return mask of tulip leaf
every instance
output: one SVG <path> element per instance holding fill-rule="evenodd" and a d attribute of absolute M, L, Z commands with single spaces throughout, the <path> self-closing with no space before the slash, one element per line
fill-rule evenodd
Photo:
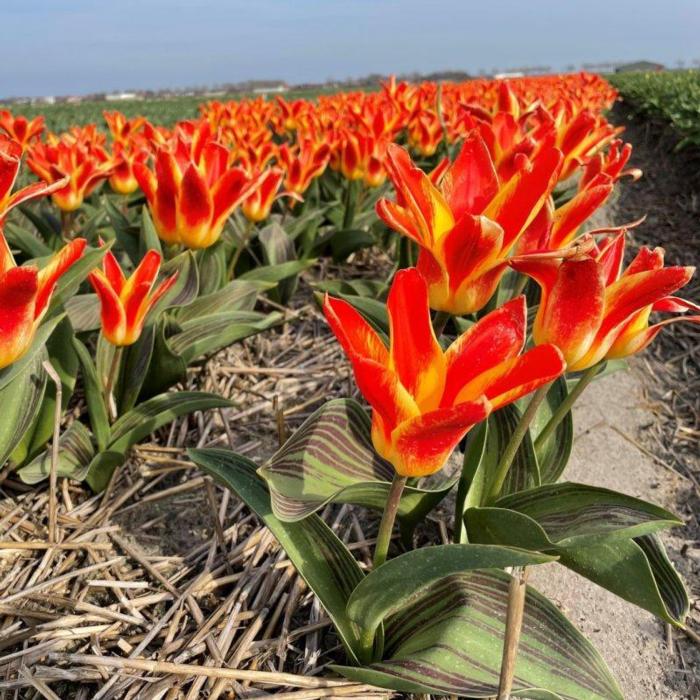
<path fill-rule="evenodd" d="M 61 231 L 60 224 L 56 218 L 52 216 L 48 208 L 33 207 L 25 203 L 18 206 L 18 208 L 21 212 L 35 227 L 37 231 L 47 245 L 53 250 L 62 243 L 61 238 Z"/>
<path fill-rule="evenodd" d="M 487 444 L 488 426 L 488 420 L 484 420 L 468 432 L 465 443 L 462 468 L 458 484 L 455 505 L 455 542 L 464 543 L 468 541 L 464 515 L 467 508 L 478 506 L 485 500 L 486 479 L 485 460 L 485 452 Z"/>
<path fill-rule="evenodd" d="M 61 436 L 59 440 L 59 457 L 57 465 L 57 475 L 78 480 L 84 480 L 89 465 L 95 453 L 94 448 L 89 430 L 80 421 L 74 421 Z M 28 484 L 35 484 L 49 477 L 51 467 L 52 450 L 49 446 L 44 452 L 36 457 L 24 467 L 17 471 L 22 481 Z"/>
<path fill-rule="evenodd" d="M 140 252 L 142 257 L 150 250 L 155 250 L 162 255 L 163 253 L 161 243 L 149 211 L 148 206 L 143 206 L 141 213 L 141 233 L 140 238 L 141 248 Z"/>
<path fill-rule="evenodd" d="M 352 680 L 406 693 L 429 693 L 480 698 L 495 697 L 498 692 L 510 576 L 501 571 L 475 570 L 446 576 L 425 587 L 402 608 L 384 621 L 385 646 L 382 660 L 365 667 L 333 666 L 335 670 Z M 533 588 L 528 586 L 514 678 L 512 696 L 541 700 L 622 700 L 621 692 L 603 660 L 591 644 L 566 618 L 557 607 Z"/>
<path fill-rule="evenodd" d="M 663 528 L 681 524 L 675 516 L 659 507 L 622 494 L 586 485 L 564 483 L 542 487 L 501 499 L 491 508 L 468 509 L 465 518 L 470 541 L 519 547 L 558 555 L 562 564 L 626 600 L 647 610 L 669 622 L 680 624 L 687 611 L 687 594 L 679 577 L 667 559 L 654 533 Z"/>
<path fill-rule="evenodd" d="M 71 342 L 74 335 L 73 329 L 68 318 L 64 317 L 49 338 L 46 346 L 50 361 L 61 381 L 62 392 L 61 411 L 66 409 L 74 392 L 79 364 L 78 358 Z M 52 380 L 47 385 L 41 408 L 32 426 L 24 436 L 21 447 L 13 453 L 13 460 L 19 464 L 34 457 L 42 451 L 47 441 L 52 437 L 54 429 L 56 404 L 56 387 Z M 24 454 L 17 454 L 20 448 Z"/>
<path fill-rule="evenodd" d="M 171 313 L 181 323 L 217 313 L 235 311 L 253 311 L 259 293 L 275 286 L 274 283 L 236 279 L 230 282 L 223 288 L 217 292 L 199 297 L 186 306 L 178 308 Z"/>
<path fill-rule="evenodd" d="M 174 385 L 185 380 L 187 371 L 187 364 L 181 356 L 173 352 L 168 343 L 167 337 L 172 324 L 167 317 L 161 317 L 159 323 L 155 326 L 154 347 L 147 373 L 142 384 L 139 399 L 145 400 L 165 391 Z M 176 332 L 180 331 L 179 327 L 175 322 Z"/>
<path fill-rule="evenodd" d="M 187 364 L 202 356 L 208 356 L 233 343 L 258 333 L 282 322 L 284 317 L 278 312 L 266 314 L 248 311 L 235 311 L 215 314 L 191 320 L 182 324 L 180 332 L 168 338 L 168 343 L 172 351 L 183 358 Z"/>
<path fill-rule="evenodd" d="M 100 312 L 100 303 L 96 294 L 88 294 L 76 295 L 68 299 L 64 305 L 67 314 L 76 333 L 80 333 L 97 330 L 101 327 Z"/>
<path fill-rule="evenodd" d="M 462 544 L 448 544 L 426 547 L 410 551 L 386 562 L 366 576 L 358 585 L 350 597 L 347 608 L 349 616 L 364 630 L 374 633 L 385 618 L 397 612 L 413 600 L 422 597 L 424 591 L 440 579 L 455 574 L 477 569 L 501 569 L 506 567 L 534 565 L 553 561 L 557 558 L 526 550 L 496 545 Z"/>
<path fill-rule="evenodd" d="M 328 292 L 334 295 L 354 295 L 369 298 L 378 299 L 387 292 L 387 282 L 384 280 L 360 279 L 354 280 L 325 280 L 314 284 L 313 287 L 319 290 Z"/>
<path fill-rule="evenodd" d="M 159 276 L 160 281 L 177 272 L 179 277 L 170 289 L 149 312 L 149 319 L 152 323 L 164 309 L 174 307 L 180 308 L 189 305 L 198 296 L 200 280 L 199 271 L 192 251 L 187 251 L 163 263 Z"/>
<path fill-rule="evenodd" d="M 18 248 L 27 258 L 39 258 L 49 256 L 54 252 L 52 248 L 47 245 L 39 238 L 30 232 L 11 222 L 6 222 L 4 228 L 3 232 L 8 243 L 12 248 Z"/>
<path fill-rule="evenodd" d="M 30 361 L 23 364 L 22 370 L 15 373 L 10 382 L 5 382 L 0 390 L 0 403 L 3 409 L 3 417 L 0 423 L 0 467 L 5 464 L 6 460 L 21 441 L 26 432 L 32 424 L 39 412 L 46 387 L 47 377 L 42 365 L 43 360 L 48 356 L 42 346 L 38 352 L 32 354 Z"/>
<path fill-rule="evenodd" d="M 273 221 L 259 232 L 258 237 L 261 244 L 266 265 L 273 266 L 293 261 L 297 258 L 293 241 L 279 223 Z M 271 293 L 274 300 L 286 305 L 296 290 L 298 283 L 298 275 L 292 275 L 280 280 L 275 291 Z"/>
<path fill-rule="evenodd" d="M 219 396 L 204 392 L 180 391 L 156 396 L 140 404 L 119 418 L 112 427 L 111 440 L 104 451 L 96 455 L 88 467 L 87 480 L 93 490 L 100 491 L 105 488 L 114 469 L 122 464 L 126 458 L 126 454 L 131 447 L 155 431 L 182 415 L 214 408 L 224 408 L 233 406 L 232 402 Z"/>
<path fill-rule="evenodd" d="M 130 221 L 128 217 L 123 213 L 115 203 L 114 198 L 105 195 L 102 199 L 103 207 L 106 212 L 120 247 L 126 254 L 134 267 L 138 265 L 142 257 L 139 227 Z"/>
<path fill-rule="evenodd" d="M 299 274 L 315 263 L 317 259 L 308 259 L 304 260 L 293 260 L 277 264 L 257 267 L 246 272 L 240 275 L 237 279 L 268 282 L 272 282 L 276 283 L 293 276 Z"/>
<path fill-rule="evenodd" d="M 215 292 L 222 288 L 228 281 L 228 274 L 226 256 L 226 249 L 223 240 L 219 240 L 217 243 L 209 247 L 198 251 L 197 256 L 197 265 L 199 273 L 199 293 L 202 295 L 207 295 Z"/>
<path fill-rule="evenodd" d="M 155 336 L 159 328 L 156 324 L 151 323 L 144 328 L 138 340 L 134 343 L 124 348 L 121 360 L 119 379 L 115 387 L 115 398 L 117 402 L 118 414 L 122 415 L 133 408 L 138 399 L 150 365 L 154 350 Z"/>
<path fill-rule="evenodd" d="M 323 404 L 285 443 L 260 469 L 259 473 L 267 482 L 271 494 L 273 511 L 280 520 L 290 523 L 304 519 L 330 502 L 350 503 L 378 510 L 383 510 L 394 474 L 393 466 L 378 456 L 372 445 L 369 416 L 358 403 L 350 399 L 334 399 Z M 409 529 L 445 497 L 456 481 L 456 475 L 451 477 L 441 474 L 426 487 L 423 482 L 405 487 L 399 509 L 399 517 Z"/>
<path fill-rule="evenodd" d="M 363 248 L 369 247 L 376 244 L 377 240 L 372 232 L 360 229 L 352 229 L 348 230 L 335 230 L 329 241 L 334 261 L 338 262 L 346 260 L 351 254 Z"/>
<path fill-rule="evenodd" d="M 541 483 L 545 484 L 556 482 L 563 472 L 569 460 L 573 444 L 573 434 L 574 434 L 572 414 L 570 410 L 542 446 L 541 444 L 536 450 L 540 473 Z M 531 435 L 536 438 L 557 409 L 568 395 L 567 385 L 564 376 L 554 381 L 544 400 L 540 405 L 532 422 L 530 428 Z"/>
<path fill-rule="evenodd" d="M 65 316 L 64 313 L 51 317 L 42 324 L 36 332 L 31 345 L 24 355 L 10 365 L 0 370 L 0 390 L 4 389 L 11 382 L 18 376 L 23 374 L 28 367 L 34 367 L 36 357 L 40 354 L 44 356 L 43 351 L 48 339 Z"/>
<path fill-rule="evenodd" d="M 81 366 L 83 379 L 83 385 L 91 427 L 97 443 L 98 450 L 103 452 L 109 441 L 111 432 L 107 409 L 104 401 L 102 388 L 95 365 L 89 352 L 85 346 L 79 339 L 74 337 L 72 342 Z"/>
<path fill-rule="evenodd" d="M 246 458 L 230 451 L 218 449 L 190 449 L 187 454 L 202 469 L 238 495 L 260 518 L 278 540 L 301 576 L 318 598 L 333 622 L 352 662 L 357 663 L 357 654 L 360 647 L 359 630 L 347 615 L 346 606 L 351 593 L 365 576 L 350 552 L 335 534 L 317 515 L 313 515 L 300 522 L 283 522 L 276 517 L 271 508 L 270 497 L 264 482 L 255 472 L 256 466 Z"/>

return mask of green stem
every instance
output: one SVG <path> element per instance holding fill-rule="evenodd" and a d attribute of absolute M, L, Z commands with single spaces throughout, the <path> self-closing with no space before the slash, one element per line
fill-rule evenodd
<path fill-rule="evenodd" d="M 116 404 L 113 395 L 114 386 L 118 377 L 123 353 L 123 347 L 117 345 L 114 350 L 110 367 L 105 383 L 104 390 L 104 398 L 110 419 L 110 422 L 115 422 L 117 415 Z"/>
<path fill-rule="evenodd" d="M 351 228 L 354 222 L 356 206 L 358 194 L 359 181 L 349 180 L 347 183 L 347 187 L 345 193 L 343 228 L 343 230 L 347 230 Z"/>
<path fill-rule="evenodd" d="M 514 430 L 497 466 L 495 476 L 491 483 L 486 503 L 491 503 L 499 496 L 506 478 L 519 448 L 540 405 L 549 390 L 551 382 L 542 386 L 536 391 Z"/>
<path fill-rule="evenodd" d="M 388 495 L 387 500 L 380 524 L 376 542 L 373 560 L 373 568 L 377 568 L 383 564 L 386 560 L 394 524 L 398 510 L 402 493 L 407 480 L 407 478 L 395 473 Z"/>
<path fill-rule="evenodd" d="M 570 410 L 577 399 L 594 378 L 600 368 L 600 364 L 596 364 L 586 370 L 582 375 L 575 386 L 568 394 L 564 401 L 558 407 L 548 422 L 537 437 L 534 444 L 536 450 L 541 448 Z"/>
<path fill-rule="evenodd" d="M 514 289 L 512 298 L 514 299 L 521 295 L 525 290 L 529 279 L 527 275 L 521 274 Z"/>
<path fill-rule="evenodd" d="M 439 339 L 451 317 L 451 315 L 449 312 L 441 311 L 437 311 L 433 319 L 433 328 L 436 338 Z"/>

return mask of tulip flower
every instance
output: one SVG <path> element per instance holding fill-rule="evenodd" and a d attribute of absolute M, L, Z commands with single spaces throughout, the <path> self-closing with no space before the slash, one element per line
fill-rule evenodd
<path fill-rule="evenodd" d="M 272 205 L 276 198 L 281 183 L 284 177 L 284 172 L 277 168 L 272 168 L 264 173 L 260 186 L 256 189 L 243 201 L 242 208 L 243 213 L 249 221 L 256 223 L 264 220 L 269 216 Z"/>
<path fill-rule="evenodd" d="M 96 292 L 101 304 L 101 317 L 102 331 L 106 339 L 114 346 L 121 347 L 133 344 L 139 339 L 148 313 L 177 280 L 177 272 L 169 277 L 158 286 L 153 288 L 163 259 L 156 250 L 149 250 L 131 276 L 127 279 L 114 255 L 108 251 L 103 260 L 103 269 L 91 272 L 88 278 Z"/>
<path fill-rule="evenodd" d="M 37 139 L 44 130 L 44 116 L 39 116 L 31 120 L 29 120 L 22 116 L 13 116 L 7 109 L 0 111 L 0 127 L 7 135 L 21 146 L 22 151 L 25 151 L 31 143 Z"/>
<path fill-rule="evenodd" d="M 328 163 L 330 156 L 330 148 L 324 144 L 316 144 L 309 139 L 301 139 L 295 149 L 291 149 L 286 143 L 279 148 L 279 161 L 286 171 L 285 188 L 289 191 L 302 195 L 308 188 L 312 180 L 322 174 Z"/>
<path fill-rule="evenodd" d="M 118 111 L 108 112 L 110 111 L 103 111 L 103 116 L 115 142 L 127 142 L 145 125 L 146 121 L 144 117 L 137 117 L 129 120 L 125 115 Z"/>
<path fill-rule="evenodd" d="M 53 139 L 51 143 L 36 143 L 29 147 L 27 162 L 28 167 L 45 182 L 54 184 L 67 178 L 65 185 L 53 191 L 52 200 L 62 212 L 73 212 L 81 206 L 85 198 L 96 188 L 99 183 L 110 176 L 113 166 L 107 154 L 97 141 L 68 134 L 57 140 Z"/>
<path fill-rule="evenodd" d="M 32 265 L 17 267 L 4 236 L 0 230 L 0 369 L 7 367 L 22 357 L 31 346 L 36 332 L 49 306 L 57 281 L 82 254 L 86 244 L 85 239 L 75 239 L 53 256 L 47 265 L 40 270 Z"/>
<path fill-rule="evenodd" d="M 22 203 L 35 198 L 48 195 L 63 187 L 67 182 L 66 178 L 51 184 L 43 182 L 34 183 L 12 193 L 12 190 L 17 178 L 21 164 L 22 148 L 19 143 L 4 136 L 0 136 L 0 225 L 10 210 Z"/>
<path fill-rule="evenodd" d="M 170 244 L 183 244 L 189 248 L 200 249 L 210 247 L 219 240 L 226 221 L 233 211 L 260 183 L 261 177 L 251 179 L 242 168 L 228 166 L 229 151 L 226 147 L 207 136 L 201 127 L 194 134 L 191 141 L 186 140 L 184 132 L 180 132 L 171 145 L 158 148 L 155 160 L 155 171 L 150 170 L 144 163 L 133 163 L 134 174 L 147 199 L 157 233 L 162 240 Z"/>
<path fill-rule="evenodd" d="M 414 240 L 421 247 L 417 266 L 428 282 L 431 308 L 459 315 L 475 312 L 483 308 L 493 294 L 507 266 L 508 253 L 535 217 L 556 184 L 561 158 L 560 152 L 554 148 L 542 148 L 530 159 L 522 155 L 515 174 L 507 181 L 500 181 L 486 144 L 478 133 L 473 132 L 467 138 L 458 157 L 444 173 L 437 187 L 428 175 L 415 166 L 405 150 L 393 144 L 388 147 L 386 165 L 397 193 L 396 202 L 382 199 L 377 203 L 376 212 L 390 227 Z"/>
<path fill-rule="evenodd" d="M 490 412 L 516 400 L 559 376 L 566 369 L 561 353 L 554 345 L 542 345 L 522 354 L 526 333 L 526 310 L 524 297 L 519 297 L 481 319 L 443 351 L 431 326 L 427 284 L 417 269 L 411 268 L 397 272 L 388 297 L 387 305 L 390 321 L 390 344 L 388 349 L 368 322 L 347 302 L 325 295 L 324 310 L 327 320 L 351 362 L 359 389 L 373 409 L 372 438 L 376 451 L 391 463 L 400 476 L 420 477 L 429 475 L 442 468 L 454 448 L 471 427 L 485 418 Z"/>
<path fill-rule="evenodd" d="M 109 179 L 110 186 L 114 192 L 124 195 L 132 194 L 140 187 L 134 173 L 134 165 L 138 163 L 145 164 L 150 155 L 148 150 L 136 140 L 126 142 L 116 141 L 113 145 L 112 153 L 113 171 Z"/>
<path fill-rule="evenodd" d="M 623 233 L 588 252 L 565 260 L 549 254 L 534 254 L 513 258 L 511 264 L 513 268 L 533 278 L 542 289 L 541 300 L 533 327 L 533 337 L 536 343 L 552 343 L 559 347 L 572 371 L 586 370 L 607 359 L 623 358 L 643 350 L 667 324 L 683 320 L 700 323 L 700 315 L 673 317 L 648 326 L 651 312 L 700 312 L 700 306 L 671 295 L 689 282 L 694 272 L 694 267 L 664 267 L 664 249 L 642 247 L 627 268 L 622 272 L 625 242 Z"/>

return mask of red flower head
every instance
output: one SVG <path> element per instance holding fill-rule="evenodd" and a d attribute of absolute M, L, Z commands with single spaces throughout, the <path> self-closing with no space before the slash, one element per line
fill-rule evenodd
<path fill-rule="evenodd" d="M 438 185 L 426 174 L 414 165 L 405 149 L 393 144 L 388 147 L 386 165 L 397 193 L 396 202 L 381 198 L 377 204 L 377 213 L 390 227 L 417 242 L 420 247 L 418 267 L 428 282 L 431 308 L 460 315 L 481 310 L 492 296 L 506 268 L 509 252 L 543 205 L 556 183 L 561 159 L 561 153 L 553 148 L 540 149 L 531 161 L 523 155 L 518 159 L 519 166 L 511 178 L 504 182 L 499 179 L 487 147 L 480 135 L 473 131 L 467 138 L 458 157 L 443 173 Z"/>
<path fill-rule="evenodd" d="M 81 256 L 86 244 L 85 239 L 75 239 L 55 254 L 46 266 L 40 270 L 33 266 L 17 267 L 3 234 L 0 230 L 0 368 L 6 367 L 22 357 L 30 347 L 37 329 L 47 309 L 57 282 L 61 275 Z"/>
<path fill-rule="evenodd" d="M 570 370 L 584 370 L 605 359 L 621 358 L 639 352 L 649 344 L 666 324 L 681 320 L 700 323 L 700 315 L 674 317 L 649 326 L 651 312 L 700 312 L 700 307 L 693 303 L 670 295 L 688 283 L 694 271 L 692 267 L 663 267 L 664 249 L 643 247 L 627 268 L 622 272 L 625 242 L 623 233 L 607 241 L 601 248 L 594 245 L 592 251 L 567 259 L 535 254 L 512 259 L 511 264 L 515 269 L 531 276 L 541 286 L 542 296 L 533 328 L 533 337 L 536 343 L 552 343 L 561 349 Z"/>
<path fill-rule="evenodd" d="M 0 112 L 0 127 L 7 135 L 18 143 L 23 151 L 27 149 L 31 143 L 39 138 L 44 129 L 44 116 L 38 116 L 30 121 L 22 116 L 13 116 L 7 109 Z"/>
<path fill-rule="evenodd" d="M 512 402 L 559 376 L 566 369 L 561 353 L 552 345 L 543 345 L 523 353 L 526 331 L 526 311 L 524 297 L 519 297 L 481 319 L 443 351 L 435 336 L 431 325 L 427 285 L 418 271 L 413 268 L 397 272 L 387 301 L 390 323 L 390 347 L 386 347 L 376 332 L 352 306 L 344 301 L 326 296 L 323 308 L 327 319 L 352 364 L 358 386 L 373 410 L 372 439 L 378 453 L 393 464 L 399 475 L 415 477 L 426 476 L 441 469 L 456 445 L 472 426 L 485 418 L 490 412 Z"/>
<path fill-rule="evenodd" d="M 207 248 L 219 240 L 226 221 L 233 211 L 260 183 L 261 177 L 251 179 L 243 168 L 229 166 L 229 153 L 227 148 L 212 138 L 208 121 L 199 123 L 189 135 L 185 128 L 177 128 L 177 133 L 169 145 L 157 149 L 154 172 L 142 163 L 135 163 L 133 167 L 135 176 L 146 197 L 159 237 L 168 244 L 180 243 L 193 249 Z"/>
<path fill-rule="evenodd" d="M 173 274 L 154 289 L 154 284 L 158 275 L 162 259 L 157 251 L 149 250 L 131 276 L 127 279 L 113 254 L 108 251 L 104 258 L 102 270 L 95 270 L 89 274 L 89 279 L 101 302 L 101 313 L 102 331 L 106 339 L 115 346 L 124 346 L 134 344 L 141 335 L 147 315 L 161 297 L 170 289 L 177 279 L 177 273 Z"/>
<path fill-rule="evenodd" d="M 328 163 L 330 156 L 330 149 L 328 145 L 315 143 L 310 139 L 300 139 L 297 148 L 291 148 L 285 143 L 279 149 L 279 163 L 286 171 L 285 182 L 285 190 L 301 195 L 307 190 L 312 180 L 323 173 Z"/>

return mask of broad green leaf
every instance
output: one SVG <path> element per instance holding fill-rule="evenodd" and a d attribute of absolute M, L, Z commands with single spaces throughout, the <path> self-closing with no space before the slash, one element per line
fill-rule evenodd
<path fill-rule="evenodd" d="M 461 543 L 467 543 L 468 537 L 464 517 L 466 509 L 480 505 L 486 498 L 486 466 L 485 452 L 487 444 L 488 420 L 484 420 L 476 426 L 471 429 L 466 438 L 462 467 L 458 483 L 455 504 L 455 519 L 454 523 L 456 542 Z"/>
<path fill-rule="evenodd" d="M 89 465 L 87 480 L 93 490 L 99 491 L 105 488 L 114 469 L 123 463 L 130 448 L 152 433 L 180 416 L 200 410 L 231 407 L 233 402 L 221 397 L 204 392 L 181 391 L 164 394 L 152 398 L 140 404 L 119 418 L 112 427 L 111 440 L 104 452 L 98 453 Z"/>
<path fill-rule="evenodd" d="M 255 473 L 256 465 L 244 457 L 227 450 L 215 449 L 189 449 L 188 453 L 191 459 L 207 473 L 232 490 L 259 516 L 279 542 L 308 586 L 316 595 L 334 624 L 352 662 L 357 663 L 357 654 L 360 647 L 359 630 L 346 614 L 346 606 L 351 593 L 363 578 L 363 572 L 349 551 L 334 533 L 317 515 L 313 515 L 300 522 L 289 523 L 280 521 L 272 511 L 269 494 L 264 483 Z"/>
<path fill-rule="evenodd" d="M 197 252 L 197 265 L 199 272 L 199 293 L 202 295 L 207 295 L 217 291 L 223 287 L 228 281 L 228 276 L 226 256 L 226 252 L 223 239 L 210 247 Z"/>
<path fill-rule="evenodd" d="M 333 258 L 336 262 L 344 261 L 353 253 L 360 249 L 372 246 L 377 242 L 376 238 L 372 232 L 358 229 L 336 231 L 329 241 L 331 247 Z"/>
<path fill-rule="evenodd" d="M 90 462 L 94 456 L 95 452 L 90 433 L 86 427 L 78 421 L 74 421 L 62 435 L 59 440 L 60 451 L 57 466 L 57 475 L 74 479 L 80 481 L 84 479 Z M 49 446 L 44 452 L 17 472 L 24 483 L 35 484 L 49 477 L 51 467 L 52 450 Z"/>
<path fill-rule="evenodd" d="M 162 255 L 163 254 L 161 243 L 151 217 L 147 206 L 143 206 L 141 214 L 141 234 L 140 238 L 141 244 L 141 255 L 143 256 L 149 250 L 155 250 Z"/>
<path fill-rule="evenodd" d="M 469 509 L 465 517 L 470 541 L 519 547 L 558 555 L 560 563 L 628 601 L 645 609 L 673 624 L 680 624 L 687 612 L 687 594 L 679 577 L 668 561 L 653 533 L 661 528 L 680 524 L 673 515 L 651 504 L 601 489 L 582 487 L 580 508 L 572 488 L 581 485 L 561 484 L 541 487 L 544 491 L 560 486 L 571 495 L 565 497 L 574 505 L 569 513 L 558 511 L 556 505 L 547 505 L 547 498 L 543 494 L 542 505 L 525 502 L 525 509 L 538 511 L 542 524 L 529 515 L 502 507 Z M 640 543 L 651 543 L 647 552 Z M 507 503 L 509 499 L 503 499 L 496 504 Z"/>
<path fill-rule="evenodd" d="M 293 241 L 278 223 L 272 222 L 259 232 L 258 237 L 262 247 L 265 265 L 277 265 L 293 261 L 297 258 Z M 286 305 L 293 295 L 298 285 L 298 278 L 295 274 L 280 281 L 277 286 L 277 290 L 270 292 L 278 303 Z"/>
<path fill-rule="evenodd" d="M 285 443 L 260 469 L 259 473 L 266 481 L 270 490 L 274 514 L 281 520 L 290 523 L 304 519 L 330 502 L 351 503 L 383 511 L 394 474 L 393 466 L 378 456 L 372 445 L 368 415 L 358 403 L 351 399 L 334 399 L 323 404 Z M 456 481 L 455 477 L 445 477 L 432 487 L 406 486 L 399 507 L 399 517 L 410 525 L 418 521 L 444 497 Z"/>
<path fill-rule="evenodd" d="M 334 295 L 353 295 L 376 299 L 380 298 L 384 295 L 388 288 L 387 282 L 383 280 L 360 279 L 352 280 L 339 280 L 324 280 L 313 285 L 315 289 L 328 292 Z"/>
<path fill-rule="evenodd" d="M 126 254 L 134 267 L 137 266 L 142 256 L 141 252 L 140 231 L 138 226 L 132 223 L 129 219 L 119 208 L 112 197 L 104 196 L 102 199 L 102 206 L 106 212 L 120 247 Z"/>
<path fill-rule="evenodd" d="M 174 307 L 183 307 L 189 305 L 197 296 L 199 292 L 199 273 L 195 257 L 191 251 L 186 251 L 163 263 L 159 276 L 159 281 L 177 272 L 179 277 L 170 289 L 149 312 L 149 321 L 155 321 L 164 309 Z"/>
<path fill-rule="evenodd" d="M 201 296 L 188 305 L 175 310 L 173 315 L 181 323 L 205 316 L 224 312 L 237 311 L 252 311 L 259 293 L 274 287 L 274 283 L 267 282 L 251 281 L 237 279 L 232 281 L 220 290 L 209 295 Z"/>
<path fill-rule="evenodd" d="M 248 271 L 239 276 L 238 279 L 268 282 L 272 282 L 276 283 L 280 281 L 299 274 L 315 263 L 316 259 L 309 259 L 305 260 L 294 260 L 278 264 L 258 267 Z"/>
<path fill-rule="evenodd" d="M 167 335 L 172 331 L 170 322 L 166 316 L 161 318 L 155 329 L 155 342 L 150 364 L 141 388 L 140 399 L 145 400 L 163 392 L 176 384 L 185 380 L 187 371 L 187 364 L 181 356 L 173 352 L 168 344 Z M 180 330 L 178 325 L 176 333 Z"/>
<path fill-rule="evenodd" d="M 608 489 L 570 482 L 546 485 L 501 498 L 495 504 L 498 508 L 512 510 L 529 516 L 543 528 L 550 540 L 560 546 L 568 546 L 601 538 L 620 537 L 635 537 L 673 526 L 682 525 L 683 521 L 668 511 L 654 504 Z"/>
<path fill-rule="evenodd" d="M 100 310 L 100 303 L 96 294 L 89 294 L 75 295 L 67 300 L 64 305 L 67 314 L 76 333 L 80 333 L 97 330 L 101 327 Z"/>
<path fill-rule="evenodd" d="M 79 364 L 78 359 L 72 344 L 72 339 L 74 335 L 73 329 L 68 319 L 64 317 L 48 340 L 46 347 L 50 361 L 60 378 L 62 387 L 62 412 L 66 409 L 74 392 Z M 53 381 L 48 381 L 41 408 L 31 428 L 25 435 L 22 442 L 24 448 L 21 460 L 17 459 L 17 464 L 32 458 L 40 452 L 53 434 L 54 428 L 56 404 L 56 388 Z M 15 451 L 13 458 L 19 457 Z"/>
<path fill-rule="evenodd" d="M 61 244 L 61 233 L 60 224 L 56 218 L 52 216 L 48 208 L 33 207 L 26 204 L 20 204 L 18 208 L 25 217 L 33 224 L 44 241 L 50 248 L 55 250 Z"/>
<path fill-rule="evenodd" d="M 244 311 L 234 311 L 215 314 L 191 320 L 182 324 L 182 330 L 168 339 L 168 343 L 172 351 L 183 358 L 187 364 L 202 356 L 208 356 L 231 344 L 267 329 L 282 322 L 283 318 L 281 314 L 277 312 L 266 314 Z"/>
<path fill-rule="evenodd" d="M 94 435 L 100 452 L 105 449 L 109 441 L 111 432 L 108 415 L 103 396 L 103 388 L 98 377 L 97 372 L 91 356 L 84 344 L 77 338 L 73 338 L 72 342 L 81 366 L 83 379 L 83 384 L 92 431 Z"/>
<path fill-rule="evenodd" d="M 61 314 L 52 317 L 45 321 L 39 328 L 35 334 L 34 339 L 30 347 L 25 354 L 12 364 L 0 370 L 0 390 L 4 389 L 11 382 L 18 376 L 24 373 L 27 367 L 34 367 L 36 357 L 41 354 L 44 357 L 44 349 L 47 341 L 57 326 L 63 319 L 65 315 Z"/>
<path fill-rule="evenodd" d="M 138 340 L 131 345 L 124 348 L 121 360 L 119 379 L 115 387 L 115 396 L 117 403 L 119 416 L 125 413 L 134 407 L 138 399 L 149 368 L 154 350 L 155 338 L 158 328 L 155 324 L 151 323 L 144 328 Z"/>
<path fill-rule="evenodd" d="M 349 599 L 347 609 L 349 616 L 364 630 L 368 630 L 373 634 L 386 617 L 395 613 L 415 600 L 421 598 L 425 589 L 444 577 L 477 569 L 502 569 L 506 567 L 534 565 L 554 561 L 553 557 L 525 550 L 495 545 L 461 544 L 449 544 L 426 547 L 411 551 L 389 560 L 367 575 L 358 585 Z"/>
<path fill-rule="evenodd" d="M 338 666 L 332 667 L 349 679 L 407 693 L 430 693 L 477 698 L 494 697 L 498 691 L 510 576 L 500 571 L 479 570 L 454 574 L 440 579 L 427 586 L 403 608 L 385 620 L 385 645 L 383 659 L 364 668 Z M 601 657 L 594 648 L 552 603 L 534 589 L 528 586 L 512 696 L 539 700 L 622 700 L 622 694 Z"/>
<path fill-rule="evenodd" d="M 18 248 L 27 258 L 39 258 L 49 256 L 53 253 L 53 249 L 46 244 L 30 231 L 28 231 L 11 222 L 6 222 L 4 228 L 3 232 L 7 241 L 11 248 Z"/>
<path fill-rule="evenodd" d="M 563 472 L 569 460 L 573 444 L 573 421 L 571 412 L 568 412 L 549 438 L 541 445 L 536 450 L 540 473 L 541 483 L 545 484 L 556 482 Z M 568 395 L 566 381 L 563 376 L 554 381 L 546 396 L 545 400 L 541 403 L 530 427 L 530 432 L 535 440 L 539 434 L 557 409 Z M 527 396 L 525 401 L 530 400 Z"/>
<path fill-rule="evenodd" d="M 3 413 L 0 422 L 0 467 L 5 464 L 6 460 L 20 442 L 39 412 L 44 394 L 47 380 L 47 376 L 42 366 L 42 362 L 47 356 L 44 349 L 40 348 L 39 352 L 33 353 L 31 360 L 23 365 L 22 370 L 15 373 L 13 377 L 9 382 L 5 382 L 0 390 L 0 403 Z"/>

